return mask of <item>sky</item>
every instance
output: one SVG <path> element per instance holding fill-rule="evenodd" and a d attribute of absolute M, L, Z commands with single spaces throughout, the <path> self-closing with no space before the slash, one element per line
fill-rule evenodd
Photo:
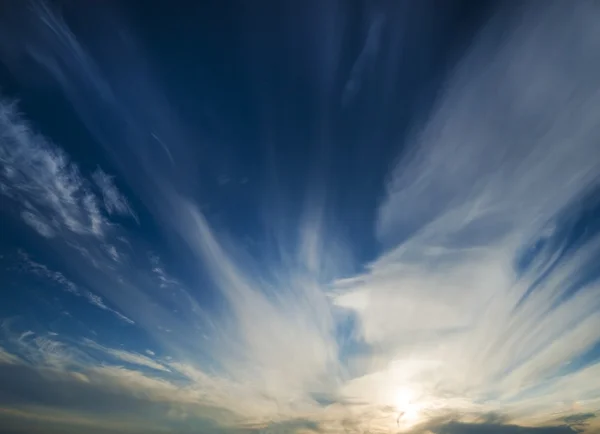
<path fill-rule="evenodd" d="M 599 1 L 446 1 L 242 0 L 95 2 L 25 0 L 0 3 L 0 434 L 85 433 L 358 434 L 564 434 L 600 432 L 600 57 Z"/>

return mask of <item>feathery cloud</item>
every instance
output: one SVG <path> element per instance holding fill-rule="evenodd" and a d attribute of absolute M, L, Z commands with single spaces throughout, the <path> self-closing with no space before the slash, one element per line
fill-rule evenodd
<path fill-rule="evenodd" d="M 101 191 L 105 208 L 109 215 L 116 214 L 133 217 L 137 222 L 137 217 L 130 206 L 127 200 L 120 192 L 117 188 L 114 182 L 114 178 L 105 173 L 102 169 L 97 168 L 92 177 L 97 186 Z"/>
<path fill-rule="evenodd" d="M 123 350 L 108 348 L 99 344 L 94 341 L 86 338 L 83 343 L 88 347 L 102 352 L 118 360 L 128 363 L 140 366 L 144 366 L 150 368 L 161 371 L 170 372 L 170 370 L 162 364 L 157 362 L 151 358 L 134 352 Z"/>
<path fill-rule="evenodd" d="M 140 171 L 152 186 L 138 184 L 137 192 L 168 234 L 177 234 L 209 276 L 222 301 L 213 313 L 201 312 L 193 294 L 168 275 L 160 261 L 151 259 L 153 279 L 141 279 L 134 270 L 120 277 L 118 289 L 112 295 L 144 318 L 144 326 L 173 348 L 182 356 L 167 363 L 142 354 L 108 348 L 95 343 L 91 347 L 123 362 L 185 377 L 185 385 L 123 367 L 87 365 L 86 377 L 91 382 L 150 396 L 152 400 L 225 409 L 239 426 L 265 426 L 297 420 L 319 421 L 298 428 L 334 432 L 352 429 L 380 432 L 411 428 L 423 420 L 460 415 L 463 430 L 476 417 L 503 409 L 510 421 L 540 424 L 572 410 L 595 412 L 600 406 L 597 384 L 599 364 L 588 353 L 599 340 L 598 284 L 590 273 L 600 250 L 600 241 L 596 236 L 571 249 L 559 227 L 582 213 L 577 201 L 599 185 L 600 155 L 597 151 L 600 61 L 588 55 L 600 50 L 599 8 L 589 1 L 570 8 L 556 1 L 541 11 L 528 5 L 509 17 L 511 29 L 497 45 L 486 31 L 453 75 L 431 116 L 390 178 L 388 191 L 377 212 L 376 235 L 387 249 L 358 275 L 333 283 L 333 293 L 323 282 L 323 264 L 339 260 L 317 209 L 301 224 L 299 248 L 290 249 L 301 264 L 258 264 L 223 233 L 214 228 L 172 170 L 173 160 L 141 158 L 148 151 L 134 140 L 123 141 L 142 164 Z M 77 167 L 55 146 L 34 134 L 9 104 L 3 110 L 1 161 L 9 163 L 0 180 L 7 197 L 29 198 L 28 223 L 47 237 L 67 232 L 107 239 L 107 218 Z M 111 147 L 82 91 L 91 89 L 118 116 L 138 108 L 145 118 L 161 119 L 152 98 L 159 94 L 133 55 L 123 55 L 123 69 L 143 82 L 144 95 L 129 94 L 124 104 L 110 91 L 111 86 L 65 24 L 46 7 L 35 9 L 57 39 L 46 41 L 52 54 L 40 61 L 60 84 L 86 124 Z M 102 193 L 106 214 L 133 215 L 129 205 L 102 171 L 93 176 Z M 363 63 L 376 53 L 383 21 L 377 21 L 352 74 L 349 93 L 362 76 Z M 165 298 L 138 283 L 181 287 L 177 314 L 154 306 Z M 46 354 L 41 365 L 64 366 L 64 344 L 39 339 L 33 347 Z M 347 326 L 357 353 L 344 359 L 338 337 L 340 326 Z M 144 126 L 131 121 L 122 137 L 144 137 Z M 65 286 L 64 276 L 38 269 Z M 454 432 L 456 425 L 443 425 L 438 432 Z M 101 298 L 87 297 L 99 307 L 105 306 Z M 25 49 L 39 61 L 37 47 Z M 570 365 L 574 358 L 583 361 L 579 367 Z M 183 147 L 185 141 L 167 140 Z M 350 317 L 356 327 L 343 323 Z"/>
<path fill-rule="evenodd" d="M 50 269 L 45 265 L 32 260 L 27 254 L 21 251 L 20 255 L 27 270 L 28 271 L 40 277 L 47 279 L 57 285 L 63 290 L 77 296 L 85 298 L 93 305 L 103 310 L 109 311 L 115 315 L 120 319 L 130 324 L 134 324 L 134 321 L 114 309 L 108 307 L 100 296 L 84 288 L 80 288 L 73 282 L 67 278 L 62 273 Z"/>
<path fill-rule="evenodd" d="M 367 376 L 349 382 L 346 393 L 369 400 L 393 403 L 399 387 L 411 388 L 420 411 L 487 411 L 501 408 L 524 420 L 550 416 L 553 403 L 562 402 L 561 412 L 575 402 L 594 410 L 600 396 L 585 384 L 593 384 L 598 366 L 592 358 L 585 369 L 568 368 L 571 360 L 584 356 L 600 340 L 599 285 L 592 272 L 600 251 L 600 239 L 595 233 L 572 250 L 562 228 L 584 217 L 583 202 L 597 202 L 588 194 L 598 188 L 600 157 L 597 148 L 600 63 L 588 55 L 600 48 L 600 35 L 593 21 L 600 16 L 598 6 L 586 1 L 571 9 L 555 1 L 541 10 L 528 7 L 511 17 L 512 29 L 498 46 L 485 34 L 459 66 L 426 126 L 415 137 L 408 153 L 395 170 L 388 186 L 388 193 L 379 210 L 378 235 L 389 251 L 369 265 L 365 273 L 341 284 L 335 302 L 355 313 L 360 325 L 358 336 L 367 343 L 385 348 L 384 369 L 366 366 Z"/>

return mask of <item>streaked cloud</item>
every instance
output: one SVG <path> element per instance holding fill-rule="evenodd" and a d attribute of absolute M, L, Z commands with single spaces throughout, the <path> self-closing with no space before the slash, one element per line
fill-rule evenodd
<path fill-rule="evenodd" d="M 16 356 L 6 351 L 4 348 L 0 347 L 0 364 L 15 364 L 20 362 L 20 359 Z"/>
<path fill-rule="evenodd" d="M 32 227 L 44 237 L 51 237 L 59 233 L 64 237 L 70 234 L 87 235 L 103 238 L 110 225 L 109 221 L 99 208 L 98 200 L 78 167 L 63 150 L 32 129 L 16 110 L 16 105 L 3 99 L 0 108 L 0 161 L 3 167 L 0 174 L 3 186 L 2 193 L 22 208 L 21 213 L 24 222 Z M 135 217 L 125 199 L 118 191 L 110 177 L 98 169 L 93 176 L 102 193 L 107 212 L 125 214 Z"/>
<path fill-rule="evenodd" d="M 371 345 L 385 348 L 382 368 L 366 366 L 368 374 L 347 384 L 350 394 L 369 401 L 393 404 L 398 388 L 409 388 L 419 411 L 432 415 L 444 411 L 480 412 L 502 409 L 523 422 L 548 417 L 554 412 L 568 412 L 573 404 L 595 410 L 600 398 L 594 387 L 597 362 L 590 358 L 590 366 L 575 371 L 568 368 L 571 361 L 586 354 L 600 339 L 598 286 L 592 270 L 600 249 L 598 234 L 592 234 L 574 251 L 568 248 L 567 234 L 558 229 L 582 218 L 582 202 L 597 204 L 588 194 L 598 188 L 600 157 L 597 148 L 600 63 L 588 55 L 600 47 L 600 37 L 592 20 L 600 11 L 588 1 L 568 10 L 555 1 L 543 10 L 527 8 L 509 17 L 513 26 L 499 46 L 485 33 L 455 72 L 428 123 L 415 134 L 405 157 L 395 169 L 379 211 L 378 235 L 389 250 L 368 266 L 365 274 L 340 283 L 336 304 L 354 311 L 360 323 L 359 336 Z M 526 267 L 520 260 L 528 257 Z"/>
<path fill-rule="evenodd" d="M 122 320 L 130 324 L 134 324 L 134 321 L 117 311 L 107 306 L 101 297 L 84 288 L 79 287 L 61 273 L 50 269 L 45 265 L 32 260 L 27 254 L 21 251 L 20 254 L 27 271 L 40 277 L 44 278 L 57 285 L 63 290 L 77 296 L 85 298 L 93 305 L 101 309 L 108 311 L 112 313 Z"/>
<path fill-rule="evenodd" d="M 55 233 L 51 226 L 48 224 L 42 216 L 31 211 L 22 211 L 21 216 L 24 222 L 30 226 L 35 230 L 41 235 L 48 238 L 54 237 Z"/>
<path fill-rule="evenodd" d="M 0 111 L 0 129 L 2 133 L 2 140 L 0 146 L 0 159 L 3 165 L 3 182 L 8 186 L 10 196 L 19 198 L 22 203 L 27 203 L 23 216 L 26 222 L 31 225 L 43 235 L 48 236 L 55 231 L 67 231 L 79 234 L 87 234 L 102 237 L 105 227 L 105 222 L 97 207 L 95 199 L 86 189 L 78 167 L 70 161 L 68 156 L 59 148 L 50 143 L 42 136 L 34 133 L 16 111 L 14 105 L 3 101 Z M 37 216 L 44 214 L 48 216 L 43 223 Z"/>
<path fill-rule="evenodd" d="M 130 216 L 137 220 L 137 217 L 130 206 L 126 198 L 118 190 L 114 182 L 114 178 L 105 173 L 102 169 L 98 168 L 91 176 L 99 189 L 100 189 L 103 199 L 104 206 L 109 215 L 116 214 L 127 216 Z"/>
<path fill-rule="evenodd" d="M 385 19 L 384 15 L 378 12 L 370 20 L 366 34 L 364 45 L 351 70 L 350 75 L 345 85 L 342 97 L 342 104 L 347 105 L 355 98 L 359 91 L 367 68 L 372 67 L 372 63 L 376 60 L 376 57 L 380 48 L 382 33 L 384 29 Z"/>
<path fill-rule="evenodd" d="M 98 168 L 88 177 L 63 149 L 40 134 L 19 115 L 15 103 L 0 103 L 0 190 L 17 210 L 16 215 L 73 264 L 74 278 L 23 256 L 27 270 L 133 325 L 147 340 L 133 348 L 113 348 L 100 338 L 71 339 L 4 327 L 8 351 L 0 348 L 0 374 L 36 377 L 20 406 L 2 410 L 9 417 L 113 428 L 124 420 L 99 421 L 94 405 L 107 412 L 131 411 L 135 423 L 126 429 L 148 426 L 138 415 L 150 413 L 157 429 L 185 431 L 210 420 L 210 428 L 246 432 L 424 432 L 441 433 L 474 432 L 567 433 L 592 426 L 600 408 L 600 365 L 593 351 L 600 340 L 599 287 L 594 269 L 600 250 L 600 239 L 592 230 L 573 247 L 570 240 L 586 205 L 595 206 L 600 169 L 597 139 L 600 128 L 600 61 L 589 54 L 600 50 L 599 7 L 590 1 L 572 7 L 552 1 L 545 9 L 529 5 L 496 18 L 509 24 L 500 44 L 496 39 L 493 20 L 451 76 L 429 118 L 414 133 L 390 177 L 372 230 L 383 247 L 370 263 L 348 265 L 350 255 L 328 224 L 326 195 L 315 194 L 292 226 L 293 234 L 277 238 L 262 259 L 249 254 L 238 239 L 205 213 L 186 178 L 192 171 L 174 169 L 177 154 L 190 155 L 196 143 L 184 139 L 162 102 L 161 92 L 133 44 L 115 45 L 124 77 L 139 77 L 139 86 L 132 89 L 102 71 L 59 14 L 43 3 L 35 3 L 31 18 L 40 28 L 20 42 L 23 56 L 31 56 L 56 81 L 96 140 L 117 160 L 125 155 L 139 162 L 138 174 L 126 173 L 128 185 L 192 271 L 181 277 L 133 233 L 118 227 L 112 219 L 125 216 L 141 221 L 110 175 Z M 343 94 L 352 99 L 367 66 L 378 52 L 384 18 L 376 15 Z M 62 386 L 56 397 L 45 395 L 38 409 L 32 396 L 51 384 Z M 154 159 L 147 135 L 159 144 L 162 157 Z M 54 417 L 55 402 L 76 410 Z M 105 126 L 123 118 L 125 122 L 107 132 Z M 482 420 L 482 416 L 502 414 L 502 418 Z M 569 420 L 575 413 L 594 416 Z M 209 297 L 213 304 L 209 310 L 202 305 Z M 101 405 L 88 399 L 98 395 Z"/>
<path fill-rule="evenodd" d="M 157 370 L 169 372 L 171 371 L 162 364 L 157 362 L 149 357 L 133 352 L 108 348 L 99 344 L 94 341 L 86 338 L 83 343 L 90 348 L 100 351 L 118 360 L 128 363 L 140 366 L 143 366 Z"/>

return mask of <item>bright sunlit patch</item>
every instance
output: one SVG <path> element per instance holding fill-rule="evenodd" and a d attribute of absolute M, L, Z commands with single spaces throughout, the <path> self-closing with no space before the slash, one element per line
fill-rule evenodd
<path fill-rule="evenodd" d="M 418 419 L 420 407 L 415 401 L 415 392 L 411 389 L 406 387 L 402 387 L 397 390 L 395 398 L 395 405 L 399 413 L 399 417 L 398 418 L 399 422 L 406 424 L 406 423 L 410 424 L 415 422 Z"/>

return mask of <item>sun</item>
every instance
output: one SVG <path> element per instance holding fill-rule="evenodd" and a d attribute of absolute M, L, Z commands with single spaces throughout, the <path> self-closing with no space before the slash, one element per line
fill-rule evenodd
<path fill-rule="evenodd" d="M 415 401 L 415 394 L 412 389 L 405 387 L 401 387 L 396 391 L 395 400 L 395 405 L 399 413 L 398 422 L 413 423 L 418 419 L 420 411 L 420 406 Z"/>

